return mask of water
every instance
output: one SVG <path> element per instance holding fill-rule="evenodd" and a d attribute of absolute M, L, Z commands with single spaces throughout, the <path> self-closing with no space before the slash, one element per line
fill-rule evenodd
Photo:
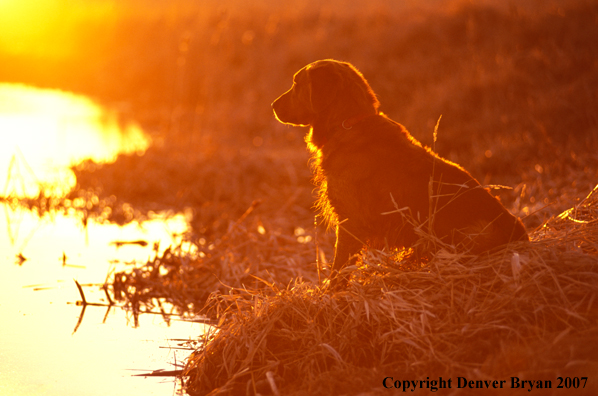
<path fill-rule="evenodd" d="M 4 187 L 4 194 L 35 196 L 39 191 L 38 182 L 54 186 L 56 195 L 68 191 L 75 183 L 75 178 L 68 166 L 80 162 L 84 159 L 92 159 L 98 162 L 114 160 L 119 153 L 143 152 L 150 145 L 150 140 L 135 123 L 121 124 L 116 114 L 108 112 L 87 98 L 58 90 L 41 90 L 18 84 L 0 84 L 0 188 Z"/>
<path fill-rule="evenodd" d="M 154 255 L 153 246 L 157 242 L 161 249 L 180 242 L 180 236 L 188 227 L 184 214 L 166 218 L 158 214 L 142 224 L 132 223 L 123 227 L 89 221 L 85 228 L 76 216 L 65 214 L 47 214 L 41 217 L 14 205 L 0 203 L 0 382 L 0 395 L 172 395 L 176 385 L 172 379 L 133 377 L 132 375 L 158 369 L 175 370 L 169 363 L 182 362 L 189 351 L 169 348 L 178 346 L 178 340 L 195 339 L 203 330 L 203 325 L 175 319 L 165 320 L 161 315 L 141 315 L 138 326 L 134 328 L 131 316 L 119 308 L 87 306 L 81 321 L 82 307 L 72 304 L 81 298 L 73 280 L 83 284 L 103 284 L 109 272 L 133 262 L 142 263 Z M 121 152 L 143 152 L 151 142 L 137 125 L 119 123 L 115 117 L 88 99 L 61 91 L 36 89 L 20 85 L 0 84 L 0 194 L 33 198 L 39 193 L 40 183 L 53 195 L 63 194 L 75 184 L 75 177 L 67 166 L 87 158 L 102 162 L 112 160 Z M 105 303 L 106 298 L 98 286 L 84 286 L 87 302 Z M 128 245 L 118 246 L 113 242 L 144 240 L 148 246 Z"/>

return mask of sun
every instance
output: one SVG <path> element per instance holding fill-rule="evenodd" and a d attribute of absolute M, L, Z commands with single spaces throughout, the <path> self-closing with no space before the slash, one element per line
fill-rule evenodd
<path fill-rule="evenodd" d="M 66 32 L 65 28 L 68 28 L 68 18 L 71 13 L 68 2 L 57 0 L 0 0 L 0 50 L 4 53 L 21 56 L 26 55 L 47 58 L 59 58 L 68 55 L 72 49 L 72 40 Z"/>
<path fill-rule="evenodd" d="M 42 17 L 44 10 L 47 10 L 47 0 L 42 0 L 37 4 L 30 0 L 0 0 L 0 47 L 5 52 L 17 55 L 21 55 L 27 52 L 31 52 L 33 48 L 38 46 L 39 41 L 47 31 L 52 18 L 51 13 L 45 22 Z"/>

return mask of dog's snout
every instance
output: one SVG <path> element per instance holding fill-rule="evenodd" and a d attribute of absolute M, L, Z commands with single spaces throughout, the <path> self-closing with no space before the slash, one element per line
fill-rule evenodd
<path fill-rule="evenodd" d="M 276 111 L 276 109 L 280 107 L 280 103 L 282 98 L 284 97 L 286 93 L 284 94 L 283 94 L 277 98 L 271 103 L 271 107 Z"/>
<path fill-rule="evenodd" d="M 310 102 L 308 90 L 298 88 L 297 84 L 295 82 L 293 86 L 279 97 L 271 104 L 276 117 L 281 123 L 298 126 L 307 126 L 311 125 L 315 117 L 315 114 L 312 109 L 305 105 Z"/>

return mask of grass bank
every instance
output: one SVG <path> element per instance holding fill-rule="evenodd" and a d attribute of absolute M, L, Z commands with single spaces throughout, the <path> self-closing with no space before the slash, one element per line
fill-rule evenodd
<path fill-rule="evenodd" d="M 61 15 L 70 44 L 69 50 L 51 58 L 42 53 L 11 53 L 0 49 L 0 71 L 4 79 L 72 90 L 94 96 L 126 117 L 136 117 L 153 137 L 154 145 L 142 156 L 125 154 L 111 164 L 82 163 L 75 167 L 78 184 L 67 199 L 85 199 L 84 216 L 102 216 L 106 221 L 127 222 L 155 211 L 189 211 L 193 226 L 185 246 L 172 248 L 138 268 L 113 276 L 114 293 L 134 309 L 166 298 L 181 312 L 202 312 L 217 321 L 219 331 L 205 336 L 205 343 L 187 363 L 188 391 L 194 394 L 272 391 L 272 383 L 288 394 L 374 394 L 386 392 L 381 381 L 388 376 L 416 379 L 442 375 L 448 377 L 546 379 L 590 375 L 597 369 L 597 310 L 596 193 L 584 200 L 598 181 L 598 7 L 591 1 L 521 2 L 505 6 L 500 2 L 433 1 L 419 6 L 372 0 L 366 8 L 346 7 L 345 2 L 292 1 L 281 5 L 265 0 L 242 6 L 237 3 L 131 2 L 115 3 L 99 20 L 85 10 Z M 312 187 L 303 135 L 306 131 L 282 126 L 274 120 L 269 104 L 290 86 L 293 72 L 321 57 L 352 61 L 364 74 L 381 100 L 383 111 L 408 128 L 416 138 L 429 145 L 435 123 L 442 114 L 436 151 L 466 168 L 484 184 L 501 184 L 514 189 L 497 191 L 506 207 L 523 219 L 534 238 L 530 245 L 515 245 L 497 255 L 480 257 L 440 255 L 426 264 L 372 253 L 363 259 L 347 290 L 333 294 L 320 289 L 335 238 L 314 224 Z M 578 394 L 596 394 L 593 382 Z"/>

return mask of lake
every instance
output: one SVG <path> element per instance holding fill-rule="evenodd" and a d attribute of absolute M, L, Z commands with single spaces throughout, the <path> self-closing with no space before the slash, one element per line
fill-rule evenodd
<path fill-rule="evenodd" d="M 138 326 L 134 326 L 131 314 L 119 307 L 87 306 L 82 317 L 82 307 L 76 304 L 81 298 L 74 279 L 83 285 L 87 302 L 106 303 L 107 299 L 100 287 L 113 271 L 138 263 L 143 263 L 155 255 L 154 244 L 159 243 L 158 253 L 179 241 L 189 226 L 184 213 L 168 217 L 158 212 L 147 221 L 120 226 L 107 223 L 99 224 L 90 219 L 85 226 L 75 212 L 36 214 L 16 204 L 16 198 L 36 197 L 43 188 L 45 194 L 58 196 L 66 194 L 77 182 L 69 166 L 86 159 L 102 162 L 113 161 L 119 153 L 143 153 L 152 141 L 134 122 L 119 120 L 116 115 L 87 98 L 58 90 L 39 89 L 17 84 L 0 84 L 0 196 L 14 198 L 0 203 L 0 365 L 0 395 L 172 395 L 178 386 L 172 378 L 132 376 L 159 369 L 172 370 L 186 358 L 189 351 L 180 347 L 184 340 L 195 339 L 205 329 L 203 324 L 148 314 L 140 315 Z M 143 241 L 148 243 L 117 244 L 124 241 Z"/>

